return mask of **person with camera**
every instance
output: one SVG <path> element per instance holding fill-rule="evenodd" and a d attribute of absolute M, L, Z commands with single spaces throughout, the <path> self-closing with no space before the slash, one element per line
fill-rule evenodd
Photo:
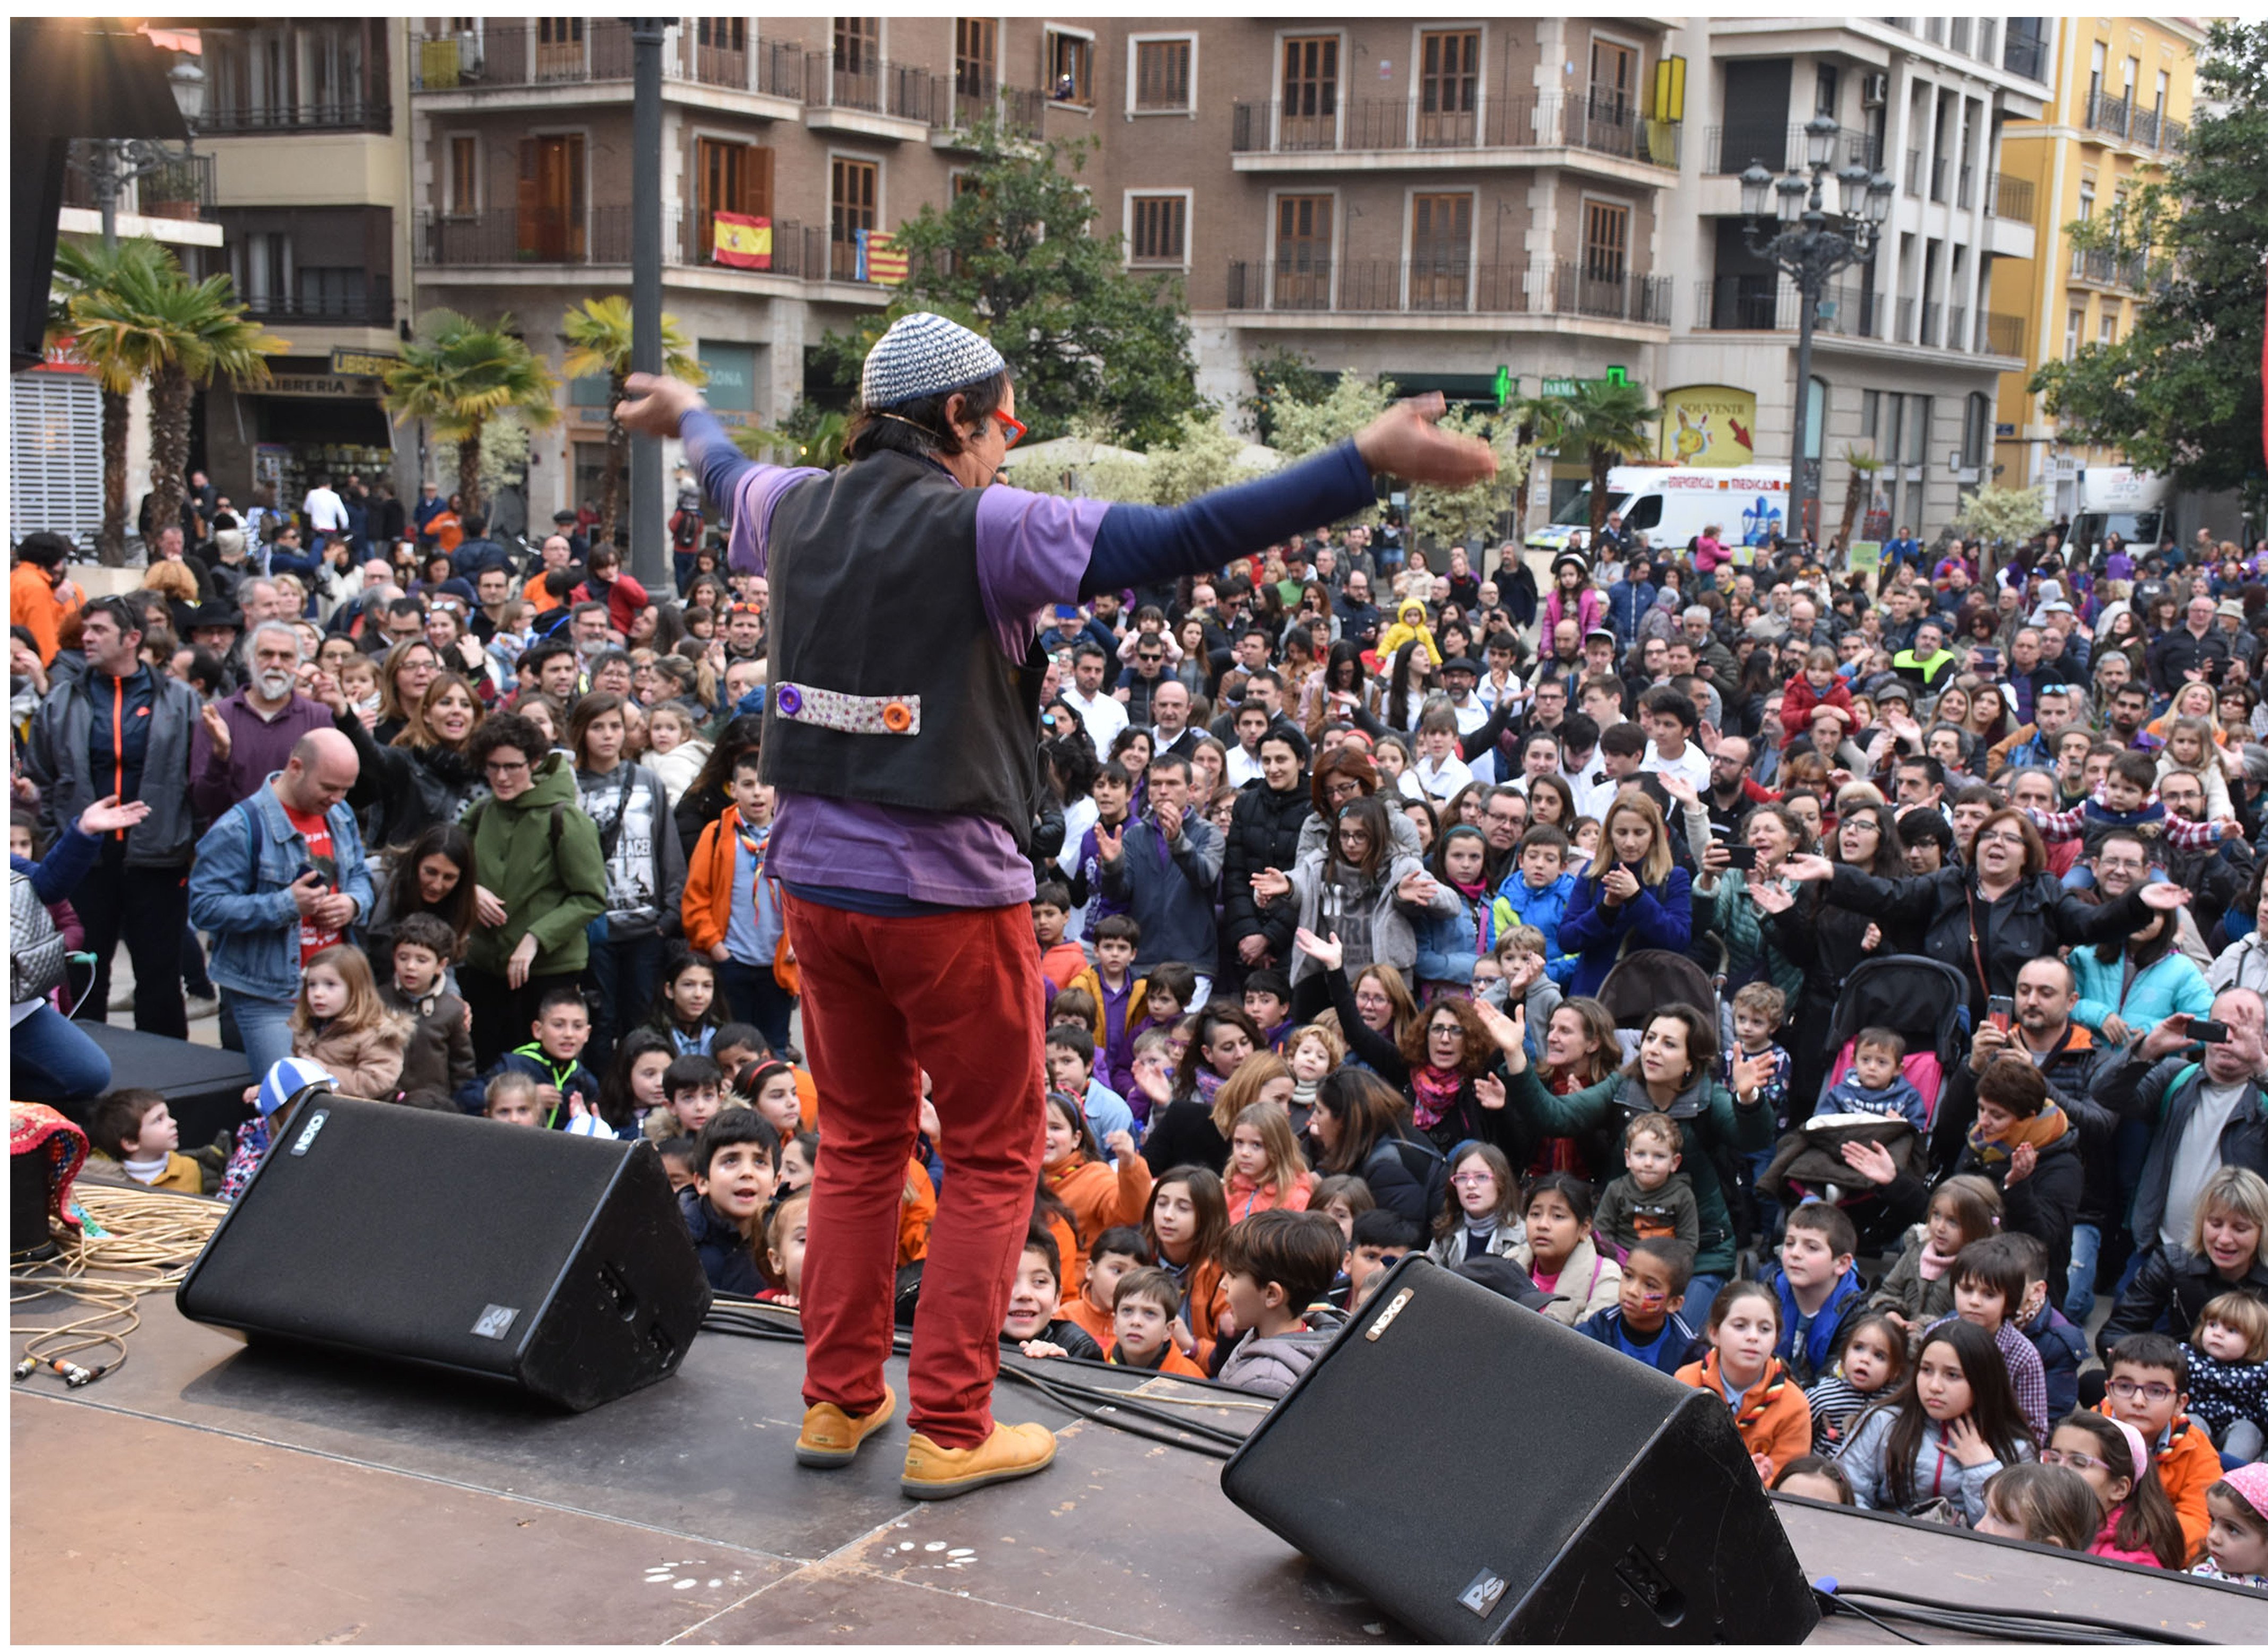
<path fill-rule="evenodd" d="M 369 914 L 374 898 L 360 832 L 347 799 L 361 770 L 353 743 L 334 727 L 304 733 L 267 783 L 223 814 L 198 842 L 188 884 L 189 921 L 214 936 L 210 971 L 239 1030 L 252 1071 L 261 1073 L 292 1054 L 291 1018 L 297 1003 L 303 962 L 343 938 L 346 929 Z"/>
<path fill-rule="evenodd" d="M 2132 1224 L 2138 1252 L 2187 1246 L 2193 1234 L 2198 1200 L 2214 1170 L 2231 1165 L 2268 1174 L 2268 1094 L 2263 1088 L 2264 1030 L 2268 1016 L 2259 992 L 2231 986 L 2214 996 L 2210 1020 L 2176 1013 L 2132 1045 L 2124 1060 L 2106 1065 L 2094 1087 L 2093 1099 L 2106 1109 L 2150 1124 L 2153 1133 L 2132 1206 Z"/>

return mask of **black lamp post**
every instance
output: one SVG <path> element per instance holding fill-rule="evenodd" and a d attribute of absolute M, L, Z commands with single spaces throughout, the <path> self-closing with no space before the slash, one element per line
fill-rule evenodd
<path fill-rule="evenodd" d="M 177 149 L 154 138 L 99 139 L 94 143 L 86 172 L 99 204 L 102 239 L 106 251 L 116 247 L 117 195 L 128 183 L 182 165 L 194 158 L 194 133 L 204 102 L 205 79 L 201 65 L 185 57 L 167 75 L 169 85 L 189 134 L 186 143 Z"/>
<path fill-rule="evenodd" d="M 1744 236 L 1749 249 L 1795 284 L 1800 298 L 1797 372 L 1797 396 L 1787 531 L 1800 534 L 1812 480 L 1808 473 L 1811 364 L 1815 315 L 1820 297 L 1835 274 L 1874 257 L 1895 191 L 1892 179 L 1854 162 L 1834 174 L 1840 187 L 1840 213 L 1825 210 L 1824 189 L 1839 129 L 1830 117 L 1822 114 L 1805 124 L 1803 164 L 1777 180 L 1759 159 L 1741 173 Z M 1776 210 L 1777 232 L 1765 221 L 1768 206 Z"/>

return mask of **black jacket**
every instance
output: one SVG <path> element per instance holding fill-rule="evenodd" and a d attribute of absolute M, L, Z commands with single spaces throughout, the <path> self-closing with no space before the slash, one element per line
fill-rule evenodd
<path fill-rule="evenodd" d="M 1291 870 L 1297 859 L 1301 829 L 1312 810 L 1312 800 L 1304 783 L 1285 792 L 1271 791 L 1263 782 L 1247 787 L 1235 799 L 1223 853 L 1221 942 L 1225 951 L 1232 954 L 1242 939 L 1263 932 L 1263 921 L 1249 885 L 1252 875 L 1264 869 Z"/>
<path fill-rule="evenodd" d="M 2146 655 L 2146 674 L 2152 689 L 2161 696 L 2169 695 L 2183 685 L 2190 670 L 2204 671 L 2207 681 L 2219 681 L 2231 657 L 2229 641 L 2215 623 L 2201 639 L 2191 633 L 2185 622 L 2163 634 L 2151 644 Z"/>
<path fill-rule="evenodd" d="M 1142 1153 L 1153 1175 L 1183 1165 L 1201 1166 L 1225 1175 L 1231 1149 L 1211 1121 L 1211 1102 L 1195 1095 L 1174 1099 L 1154 1117 Z"/>
<path fill-rule="evenodd" d="M 722 1219 L 696 1188 L 688 1186 L 678 1192 L 678 1204 L 710 1285 L 718 1293 L 751 1298 L 766 1287 L 756 1267 L 753 1245 L 731 1223 Z"/>
<path fill-rule="evenodd" d="M 1358 1172 L 1368 1186 L 1378 1206 L 1390 1209 L 1418 1225 L 1421 1233 L 1430 1233 L 1433 1220 L 1443 1206 L 1447 1189 L 1447 1167 L 1439 1150 L 1422 1134 L 1410 1129 L 1390 1139 L 1381 1138 Z"/>
<path fill-rule="evenodd" d="M 2003 1227 L 2036 1237 L 2048 1250 L 2046 1278 L 2052 1283 L 2066 1278 L 2069 1270 L 2072 1229 L 2081 1204 L 2085 1175 L 2079 1120 L 2072 1117 L 2066 1133 L 2038 1153 L 2033 1173 L 2011 1186 L 2007 1181 L 2009 1164 L 2005 1160 L 1989 1168 L 1980 1163 L 1973 1151 L 1964 1147 L 1955 1164 L 1955 1172 L 1984 1175 L 1999 1188 L 2003 1201 Z"/>
<path fill-rule="evenodd" d="M 2245 1279 L 2233 1285 L 2222 1279 L 2204 1256 L 2160 1246 L 2153 1250 L 2116 1303 L 2098 1337 L 2098 1350 L 2107 1360 L 2112 1346 L 2124 1337 L 2153 1330 L 2163 1316 L 2169 1334 L 2186 1344 L 2205 1305 L 2213 1298 L 2234 1290 L 2268 1302 L 2268 1260 L 2257 1260 Z"/>
<path fill-rule="evenodd" d="M 1987 902 L 1977 888 L 1974 873 L 1958 863 L 1926 876 L 1886 882 L 1844 865 L 1836 866 L 1832 881 L 1824 885 L 1826 903 L 1864 913 L 1889 930 L 1894 923 L 1919 930 L 1919 952 L 1955 967 L 1972 983 L 1972 1013 L 1981 1016 L 1989 995 L 2014 996 L 2016 976 L 2025 963 L 2070 945 L 2124 938 L 2149 921 L 2153 914 L 2137 888 L 2102 906 L 2088 906 L 2046 873 L 2026 877 L 1998 902 Z M 1979 988 L 1976 954 L 1981 952 L 1985 977 Z M 1973 908 L 1983 931 L 1972 937 L 1970 912 Z"/>

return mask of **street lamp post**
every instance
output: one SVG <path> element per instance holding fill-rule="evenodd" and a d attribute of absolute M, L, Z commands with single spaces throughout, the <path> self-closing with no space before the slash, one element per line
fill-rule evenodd
<path fill-rule="evenodd" d="M 167 74 L 170 88 L 188 129 L 188 140 L 178 151 L 154 138 L 97 139 L 86 169 L 99 210 L 102 240 L 107 253 L 116 247 L 117 196 L 128 183 L 180 164 L 185 156 L 194 158 L 194 134 L 204 99 L 205 81 L 201 66 L 185 57 Z"/>
<path fill-rule="evenodd" d="M 1778 179 L 1757 159 L 1741 174 L 1745 241 L 1750 252 L 1794 284 L 1800 298 L 1794 434 L 1789 497 L 1788 531 L 1800 534 L 1810 496 L 1811 357 L 1816 307 L 1829 280 L 1846 268 L 1872 261 L 1895 189 L 1889 175 L 1854 163 L 1834 173 L 1840 187 L 1840 213 L 1828 212 L 1823 192 L 1840 129 L 1830 117 L 1819 114 L 1804 126 L 1804 161 Z M 1777 233 L 1764 219 L 1768 207 L 1776 209 Z"/>

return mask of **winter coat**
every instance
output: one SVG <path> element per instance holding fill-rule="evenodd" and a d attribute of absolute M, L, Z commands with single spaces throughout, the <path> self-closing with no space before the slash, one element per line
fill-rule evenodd
<path fill-rule="evenodd" d="M 1616 583 L 1607 593 L 1608 624 L 1617 638 L 1618 652 L 1626 651 L 1631 645 L 1639 619 L 1653 608 L 1659 592 L 1650 582 L 1626 578 Z"/>
<path fill-rule="evenodd" d="M 1802 1322 L 1793 1287 L 1776 1262 L 1772 1263 L 1761 1279 L 1774 1290 L 1779 1305 L 1780 1337 L 1776 1351 L 1797 1381 L 1807 1386 L 1818 1381 L 1835 1366 L 1847 1324 L 1861 1312 L 1865 1291 L 1855 1266 L 1845 1272 L 1808 1324 Z"/>
<path fill-rule="evenodd" d="M 188 880 L 189 922 L 215 935 L 210 963 L 210 976 L 218 985 L 271 1001 L 289 999 L 298 992 L 301 973 L 299 913 L 290 889 L 301 875 L 314 868 L 305 839 L 292 824 L 271 784 L 262 784 L 246 801 L 226 811 L 200 839 Z M 330 807 L 325 820 L 331 839 L 333 886 L 353 902 L 357 921 L 368 917 L 374 899 L 360 835 L 346 802 Z"/>
<path fill-rule="evenodd" d="M 1397 841 L 1379 880 L 1355 895 L 1360 903 L 1344 910 L 1338 920 L 1342 928 L 1366 924 L 1370 940 L 1370 962 L 1397 968 L 1407 984 L 1413 981 L 1418 950 L 1417 931 L 1410 910 L 1401 903 L 1395 892 L 1405 878 L 1424 869 L 1422 860 L 1403 852 Z M 1297 924 L 1320 933 L 1325 931 L 1322 906 L 1326 858 L 1321 847 L 1304 855 L 1290 873 Z M 1425 910 L 1436 916 L 1453 916 L 1461 902 L 1454 891 L 1439 885 Z M 1293 957 L 1289 978 L 1295 987 L 1321 966 L 1301 951 Z"/>
<path fill-rule="evenodd" d="M 1896 1497 L 1887 1463 L 1887 1445 L 1896 1411 L 1886 1408 L 1876 1410 L 1863 1419 L 1836 1458 L 1851 1484 L 1857 1506 L 1863 1509 L 1911 1514 L 1933 1499 L 1944 1498 L 1958 1509 L 1964 1522 L 1973 1527 L 1984 1514 L 1986 1486 L 2006 1464 L 1996 1456 L 1976 1467 L 1963 1466 L 1943 1448 L 1940 1425 L 1926 1419 L 1911 1470 L 1911 1499 L 1902 1503 Z"/>
<path fill-rule="evenodd" d="M 1099 874 L 1100 893 L 1135 918 L 1142 931 L 1135 967 L 1145 976 L 1158 961 L 1183 961 L 1208 976 L 1216 966 L 1217 938 L 1214 896 L 1219 883 L 1224 849 L 1220 836 L 1210 823 L 1193 814 L 1183 819 L 1179 836 L 1169 843 L 1152 820 L 1141 817 L 1126 825 L 1118 858 L 1101 861 Z"/>
<path fill-rule="evenodd" d="M 1263 934 L 1263 917 L 1251 893 L 1250 876 L 1264 868 L 1289 871 L 1297 861 L 1303 826 L 1313 811 L 1311 797 L 1303 784 L 1285 792 L 1272 791 L 1263 783 L 1247 787 L 1236 799 L 1223 847 L 1221 865 L 1221 944 L 1224 953 L 1233 954 L 1244 938 Z"/>
<path fill-rule="evenodd" d="M 195 838 L 189 794 L 191 740 L 201 724 L 198 695 L 186 683 L 151 671 L 147 684 L 84 670 L 75 680 L 65 680 L 60 664 L 49 692 L 33 714 L 24 751 L 25 772 L 39 788 L 39 835 L 51 840 L 114 787 L 96 788 L 90 750 L 99 727 L 112 728 L 116 715 L 142 713 L 124 707 L 144 688 L 150 695 L 145 752 L 134 798 L 150 805 L 149 815 L 126 833 L 124 863 L 129 868 L 182 866 L 190 864 Z"/>
<path fill-rule="evenodd" d="M 1507 901 L 1493 896 L 1476 901 L 1457 893 L 1454 913 L 1427 915 L 1417 923 L 1417 980 L 1422 984 L 1437 983 L 1456 989 L 1461 993 L 1469 992 L 1476 959 L 1492 954 L 1497 939 L 1518 922 Z"/>
<path fill-rule="evenodd" d="M 2139 1044 L 2131 1045 L 2125 1058 L 2108 1058 L 2095 1083 L 2095 1101 L 2117 1116 L 2137 1118 L 2152 1125 L 2152 1138 L 2132 1204 L 2131 1226 L 2138 1248 L 2145 1251 L 2158 1246 L 2176 1148 L 2198 1104 L 2204 1082 L 2202 1064 L 2176 1054 L 2153 1064 L 2136 1058 Z M 2268 1094 L 2255 1079 L 2229 1116 L 2218 1144 L 2220 1161 L 2268 1175 Z"/>
<path fill-rule="evenodd" d="M 469 1014 L 462 998 L 442 989 L 422 999 L 405 999 L 389 980 L 378 988 L 388 1008 L 406 1017 L 412 1029 L 403 1057 L 400 1086 L 405 1092 L 428 1091 L 449 1096 L 467 1110 L 477 1109 L 466 1101 L 479 1092 L 469 1033 Z"/>
<path fill-rule="evenodd" d="M 737 808 L 729 805 L 725 814 L 704 828 L 683 880 L 680 908 L 685 940 L 696 953 L 706 955 L 726 942 L 741 842 Z M 775 959 L 785 929 L 777 877 L 760 870 L 755 880 L 756 947 L 760 956 Z"/>
<path fill-rule="evenodd" d="M 1609 908 L 1602 897 L 1602 878 L 1587 874 L 1578 878 L 1559 929 L 1562 949 L 1576 954 L 1579 961 L 1565 984 L 1568 996 L 1594 997 L 1616 962 L 1629 953 L 1650 948 L 1683 953 L 1691 942 L 1692 919 L 1690 875 L 1683 868 L 1673 866 L 1659 888 L 1642 883 L 1636 896 L 1619 907 Z"/>
<path fill-rule="evenodd" d="M 1568 871 L 1542 888 L 1531 888 L 1515 866 L 1498 888 L 1498 898 L 1508 905 L 1518 924 L 1540 929 L 1546 938 L 1546 975 L 1564 988 L 1577 967 L 1577 959 L 1568 954 L 1561 941 L 1560 930 L 1579 878 Z"/>
<path fill-rule="evenodd" d="M 1580 586 L 1572 608 L 1556 581 L 1545 598 L 1543 626 L 1545 641 L 1549 641 L 1550 633 L 1561 620 L 1571 618 L 1577 620 L 1580 637 L 1606 622 L 1608 608 L 1606 598 L 1595 586 L 1587 584 Z"/>
<path fill-rule="evenodd" d="M 2235 986 L 2242 986 L 2268 993 L 2268 934 L 2256 929 L 2239 939 L 2218 954 L 2205 976 L 2208 988 L 2213 995 Z"/>
<path fill-rule="evenodd" d="M 335 725 L 354 745 L 361 762 L 361 774 L 346 800 L 358 813 L 369 813 L 372 820 L 372 840 L 381 848 L 405 847 L 432 823 L 461 822 L 470 809 L 488 794 L 484 775 L 467 754 L 444 747 L 397 746 L 378 742 L 351 710 L 336 718 Z"/>
<path fill-rule="evenodd" d="M 1691 897 L 1692 938 L 1688 952 L 1700 966 L 1725 979 L 1725 997 L 1753 980 L 1762 979 L 1781 989 L 1792 1004 L 1799 998 L 1805 982 L 1800 967 L 1780 949 L 1778 927 L 1766 924 L 1767 914 L 1749 897 L 1746 872 L 1729 868 L 1719 873 L 1711 892 L 1694 891 Z"/>
<path fill-rule="evenodd" d="M 1950 1266 L 1935 1279 L 1924 1279 L 1920 1271 L 1920 1257 L 1928 1236 L 1926 1224 L 1917 1224 L 1907 1230 L 1900 1256 L 1869 1298 L 1869 1308 L 1896 1313 L 1916 1325 L 1938 1320 L 1954 1310 L 1953 1281 L 1956 1267 Z"/>
<path fill-rule="evenodd" d="M 2097 1338 L 2098 1350 L 2106 1359 L 2117 1341 L 2129 1335 L 2154 1330 L 2162 1317 L 2169 1335 L 2186 1344 L 2210 1300 L 2226 1293 L 2242 1293 L 2268 1303 L 2268 1256 L 2258 1257 L 2244 1278 L 2233 1284 L 2223 1278 L 2206 1258 L 2181 1248 L 2161 1245 L 2151 1251 L 2115 1304 Z"/>
<path fill-rule="evenodd" d="M 1453 1270 L 1472 1257 L 1469 1253 L 1469 1231 L 1461 1218 L 1455 1228 L 1447 1236 L 1433 1238 L 1426 1253 L 1435 1264 Z M 1522 1223 L 1517 1219 L 1501 1219 L 1491 1231 L 1480 1252 L 1491 1256 L 1508 1258 L 1525 1243 Z"/>
<path fill-rule="evenodd" d="M 1734 1419 L 1748 1453 L 1769 1456 L 1776 1472 L 1811 1449 L 1812 1422 L 1808 1403 L 1803 1392 L 1777 1357 L 1769 1359 L 1760 1378 L 1744 1394 Z M 1674 1377 L 1684 1385 L 1714 1393 L 1720 1401 L 1729 1401 L 1717 1353 L 1713 1349 L 1699 1362 L 1683 1365 Z"/>
<path fill-rule="evenodd" d="M 2075 947 L 2067 958 L 2077 982 L 2078 998 L 2070 1018 L 2092 1031 L 2099 1032 L 2105 1019 L 2115 1012 L 2139 1040 L 2173 1013 L 2189 1013 L 2203 1018 L 2210 1014 L 2214 991 L 2195 963 L 2177 951 L 2170 951 L 2125 981 L 2124 954 L 2107 963 L 2100 960 L 2095 947 Z"/>
<path fill-rule="evenodd" d="M 504 924 L 475 927 L 462 966 L 501 977 L 519 941 L 532 932 L 539 943 L 530 977 L 580 974 L 588 963 L 587 925 L 606 908 L 608 880 L 597 827 L 581 809 L 575 774 L 560 753 L 543 757 L 527 790 L 506 802 L 492 797 L 478 805 L 465 821 L 473 839 L 481 885 L 502 901 L 508 915 Z"/>
<path fill-rule="evenodd" d="M 678 1193 L 678 1206 L 710 1286 L 718 1293 L 746 1298 L 755 1296 L 765 1286 L 756 1264 L 753 1243 L 733 1223 L 721 1217 L 695 1187 L 688 1185 Z"/>
<path fill-rule="evenodd" d="M 672 810 L 681 802 L 707 762 L 711 750 L 706 741 L 690 738 L 666 753 L 648 751 L 639 758 L 640 765 L 661 777 Z M 684 851 L 683 838 L 680 834 L 681 853 Z"/>
<path fill-rule="evenodd" d="M 2088 1355 L 2084 1333 L 2052 1305 L 2044 1305 L 2029 1322 L 2017 1325 L 2040 1356 L 2046 1389 L 2047 1414 L 2051 1423 L 2077 1407 L 2079 1369 Z"/>
<path fill-rule="evenodd" d="M 1544 1315 L 1572 1328 L 1618 1301 L 1622 1271 L 1615 1259 L 1601 1254 L 1590 1237 L 1580 1241 L 1554 1281 L 1551 1291 L 1557 1298 L 1543 1308 Z M 1524 1241 L 1513 1248 L 1508 1257 L 1535 1278 L 1535 1272 L 1532 1247 Z"/>
<path fill-rule="evenodd" d="M 2086 1171 L 2081 1154 L 2081 1138 L 2078 1119 L 2066 1116 L 2069 1125 L 2062 1136 L 2037 1153 L 2032 1174 L 2012 1184 L 2007 1180 L 2010 1164 L 2006 1158 L 1988 1165 L 1980 1161 L 1972 1149 L 1964 1146 L 1955 1165 L 1955 1172 L 1982 1175 L 1997 1185 L 2003 1199 L 2002 1230 L 2026 1233 L 2039 1240 L 2047 1250 L 2047 1278 L 2063 1279 L 2068 1273 L 2073 1228 L 2083 1200 Z"/>
<path fill-rule="evenodd" d="M 1763 1103 L 1740 1104 L 1727 1090 L 1705 1075 L 1675 1097 L 1666 1114 L 1678 1121 L 1685 1138 L 1682 1170 L 1690 1177 L 1700 1216 L 1701 1238 L 1694 1269 L 1696 1275 L 1733 1276 L 1734 1244 L 1732 1223 L 1719 1165 L 1732 1153 L 1755 1153 L 1771 1147 L 1774 1120 Z M 1543 1136 L 1581 1138 L 1605 1131 L 1613 1142 L 1609 1178 L 1627 1172 L 1622 1155 L 1623 1135 L 1631 1116 L 1659 1109 L 1638 1079 L 1616 1072 L 1600 1082 L 1562 1096 L 1550 1094 L 1528 1064 L 1506 1080 L 1508 1109 Z"/>
<path fill-rule="evenodd" d="M 374 1101 L 392 1101 L 400 1091 L 404 1057 L 413 1028 L 406 1018 L 390 1013 L 375 1027 L 357 1031 L 315 1028 L 293 1034 L 292 1055 L 313 1060 L 329 1073 L 341 1094 Z"/>
<path fill-rule="evenodd" d="M 1430 1229 L 1446 1198 L 1448 1181 L 1447 1166 L 1438 1148 L 1420 1131 L 1404 1127 L 1392 1138 L 1381 1138 L 1356 1173 L 1367 1183 L 1377 1206 L 1388 1208 L 1418 1226 L 1421 1232 Z"/>
<path fill-rule="evenodd" d="M 1828 903 L 1871 916 L 1888 931 L 1893 922 L 1919 930 L 1919 951 L 1958 969 L 1972 984 L 1971 1016 L 1982 1016 L 1989 995 L 2014 996 L 2016 976 L 2025 963 L 2064 947 L 2126 937 L 2155 915 L 2141 900 L 2139 888 L 2102 905 L 2088 905 L 2046 873 L 2025 877 L 1998 901 L 1989 902 L 1978 892 L 1974 872 L 1957 863 L 1929 875 L 1893 881 L 1874 878 L 1847 865 L 1837 865 L 1824 896 Z M 1980 985 L 1971 950 L 1981 951 L 1986 978 Z M 1973 904 L 1984 931 L 1973 939 L 1970 913 Z"/>
<path fill-rule="evenodd" d="M 1298 1330 L 1280 1336 L 1261 1338 L 1256 1329 L 1244 1333 L 1214 1377 L 1219 1383 L 1273 1398 L 1283 1396 L 1329 1348 L 1346 1322 L 1345 1315 L 1329 1307 L 1310 1313 Z"/>
<path fill-rule="evenodd" d="M 1851 694 L 1847 684 L 1838 677 L 1822 695 L 1812 685 L 1806 672 L 1799 668 L 1783 689 L 1782 726 L 1784 731 L 1781 743 L 1783 750 L 1808 729 L 1813 713 L 1820 707 L 1832 708 L 1841 712 L 1846 727 L 1852 724 Z"/>

